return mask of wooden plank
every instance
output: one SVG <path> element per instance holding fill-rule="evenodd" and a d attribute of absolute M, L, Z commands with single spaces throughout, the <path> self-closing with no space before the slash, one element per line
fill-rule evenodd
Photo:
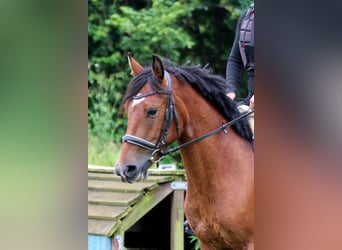
<path fill-rule="evenodd" d="M 120 177 L 117 176 L 111 173 L 112 174 L 106 173 L 101 173 L 89 172 L 88 175 L 88 180 L 99 180 L 116 181 L 122 183 Z M 150 175 L 147 177 L 148 178 L 136 183 L 148 183 L 152 182 L 159 183 L 163 183 L 168 182 L 174 180 L 174 176 L 170 175 Z"/>
<path fill-rule="evenodd" d="M 170 241 L 171 245 L 170 249 L 177 250 L 183 250 L 184 248 L 184 224 L 183 226 L 184 220 L 184 196 L 185 192 L 182 190 L 175 190 L 172 195 L 171 208 L 171 230 Z"/>
<path fill-rule="evenodd" d="M 102 172 L 110 173 L 114 173 L 114 167 L 102 166 L 88 165 L 88 172 L 99 172 L 104 173 Z"/>
<path fill-rule="evenodd" d="M 117 220 L 127 215 L 130 209 L 130 207 L 113 206 L 109 206 L 92 204 L 88 204 L 88 218 L 93 219 L 113 220 Z"/>
<path fill-rule="evenodd" d="M 120 225 L 120 223 L 116 221 L 99 220 L 89 219 L 88 220 L 88 234 L 100 235 L 109 236 L 110 232 L 114 230 Z"/>
<path fill-rule="evenodd" d="M 169 183 L 165 183 L 167 184 L 161 184 L 159 188 L 148 193 L 144 195 L 143 199 L 142 199 L 138 202 L 137 203 L 132 210 L 124 219 L 121 224 L 117 229 L 113 229 L 110 233 L 111 236 L 115 231 L 116 230 L 123 232 L 130 228 L 133 225 L 161 201 L 167 197 L 171 192 L 172 194 L 172 190 Z"/>
<path fill-rule="evenodd" d="M 151 175 L 166 175 L 181 176 L 185 176 L 185 171 L 184 169 L 168 170 L 153 169 L 149 169 L 148 172 Z"/>
<path fill-rule="evenodd" d="M 96 191 L 88 190 L 88 203 L 93 204 L 111 205 L 124 206 L 129 206 L 134 204 L 138 200 L 142 197 L 142 193 L 124 193 L 112 192 Z"/>
<path fill-rule="evenodd" d="M 88 172 L 88 180 L 103 180 L 114 181 L 121 182 L 121 178 L 112 173 L 104 173 L 92 172 Z"/>
<path fill-rule="evenodd" d="M 176 178 L 173 176 L 158 176 L 150 175 L 148 176 L 146 181 L 155 182 L 159 183 L 160 184 L 173 181 Z"/>
<path fill-rule="evenodd" d="M 109 191 L 125 193 L 146 192 L 154 189 L 158 187 L 158 183 L 144 182 L 139 182 L 131 184 L 127 183 L 118 182 L 112 181 L 89 180 L 88 180 L 88 189 L 93 190 L 98 190 Z"/>
<path fill-rule="evenodd" d="M 151 168 L 148 170 L 149 174 L 160 175 L 185 175 L 185 171 L 184 169 L 172 170 L 162 170 L 155 168 Z M 100 166 L 88 165 L 88 172 L 101 173 L 110 173 L 114 174 L 114 167 Z"/>
<path fill-rule="evenodd" d="M 88 250 L 109 250 L 113 249 L 111 247 L 112 241 L 110 237 L 95 235 L 88 235 Z"/>

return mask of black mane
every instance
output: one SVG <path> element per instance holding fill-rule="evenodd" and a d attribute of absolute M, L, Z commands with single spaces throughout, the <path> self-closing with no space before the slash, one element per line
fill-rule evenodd
<path fill-rule="evenodd" d="M 163 64 L 166 71 L 173 75 L 183 83 L 188 83 L 206 100 L 212 104 L 218 112 L 219 112 L 229 121 L 230 121 L 238 117 L 240 113 L 235 102 L 226 96 L 225 85 L 225 79 L 219 75 L 210 74 L 208 70 L 199 67 L 183 66 L 174 66 L 169 60 L 163 60 Z M 132 80 L 128 87 L 124 100 L 125 102 L 138 94 L 140 90 L 146 83 L 148 81 L 152 89 L 157 90 L 161 88 L 159 84 L 156 84 L 156 81 L 151 80 L 152 76 L 152 72 L 150 67 L 146 67 L 145 70 Z M 231 127 L 241 136 L 251 142 L 253 136 L 250 127 L 246 118 L 244 118 Z"/>

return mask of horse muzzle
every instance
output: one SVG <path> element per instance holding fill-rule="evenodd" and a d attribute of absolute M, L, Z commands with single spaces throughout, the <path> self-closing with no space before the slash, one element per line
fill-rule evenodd
<path fill-rule="evenodd" d="M 120 167 L 121 166 L 116 165 L 114 171 L 116 175 L 121 177 L 121 181 L 131 183 L 135 182 L 140 180 L 141 178 L 146 179 L 148 174 L 148 168 L 152 165 L 152 161 L 148 161 L 143 164 L 139 166 L 138 164 L 125 164 Z"/>
<path fill-rule="evenodd" d="M 124 182 L 132 183 L 133 182 L 137 179 L 138 173 L 136 165 L 128 165 L 128 164 L 121 167 L 117 166 L 115 166 L 114 172 L 116 175 L 121 177 L 121 181 Z"/>

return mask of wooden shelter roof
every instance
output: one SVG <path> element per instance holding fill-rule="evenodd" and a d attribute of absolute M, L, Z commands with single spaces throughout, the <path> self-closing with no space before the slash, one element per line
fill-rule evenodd
<path fill-rule="evenodd" d="M 109 167 L 88 166 L 88 234 L 101 235 L 111 237 L 117 231 L 124 231 L 128 229 L 156 205 L 165 198 L 173 191 L 170 186 L 170 182 L 175 180 L 184 179 L 184 170 L 149 170 L 149 175 L 147 179 L 142 181 L 131 184 L 121 182 L 120 178 L 113 173 L 113 168 Z"/>

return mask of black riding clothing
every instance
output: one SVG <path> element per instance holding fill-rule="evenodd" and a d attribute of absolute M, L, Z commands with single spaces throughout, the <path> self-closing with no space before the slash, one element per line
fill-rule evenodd
<path fill-rule="evenodd" d="M 236 33 L 235 38 L 231 52 L 228 59 L 226 71 L 226 89 L 227 93 L 236 93 L 243 74 L 245 69 L 248 77 L 248 95 L 243 104 L 249 105 L 249 100 L 254 94 L 254 4 L 252 4 L 247 10 L 243 12 L 238 21 L 236 29 Z"/>

